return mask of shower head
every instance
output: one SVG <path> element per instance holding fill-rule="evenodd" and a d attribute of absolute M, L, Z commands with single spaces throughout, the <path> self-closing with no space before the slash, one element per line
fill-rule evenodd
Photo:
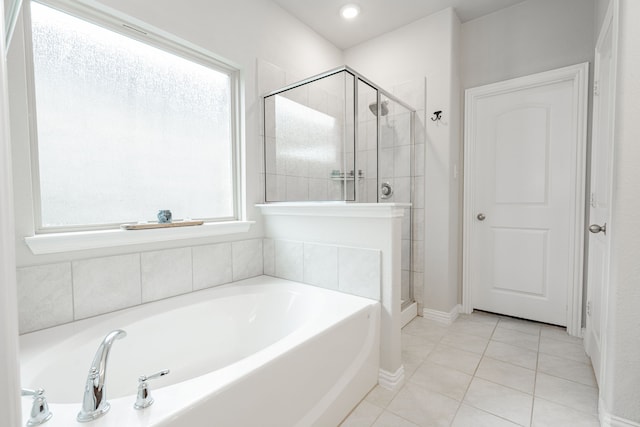
<path fill-rule="evenodd" d="M 381 106 L 380 111 L 381 116 L 386 116 L 389 112 L 388 104 L 388 100 L 385 100 L 381 102 Z M 373 113 L 376 117 L 378 113 L 377 102 L 372 102 L 374 103 L 369 104 L 369 108 L 372 113 Z"/>

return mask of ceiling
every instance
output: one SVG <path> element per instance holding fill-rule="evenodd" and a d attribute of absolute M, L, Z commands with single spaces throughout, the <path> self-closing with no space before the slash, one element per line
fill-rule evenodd
<path fill-rule="evenodd" d="M 450 7 L 455 9 L 461 21 L 465 22 L 510 6 L 520 3 L 526 0 L 272 0 L 328 40 L 341 49 L 346 49 L 417 20 Z M 344 20 L 339 14 L 340 8 L 349 3 L 357 4 L 361 9 L 360 15 L 351 21 Z"/>

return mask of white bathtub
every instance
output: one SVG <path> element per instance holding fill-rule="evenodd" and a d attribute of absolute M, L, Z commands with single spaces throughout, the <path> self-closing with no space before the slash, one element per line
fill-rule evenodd
<path fill-rule="evenodd" d="M 96 427 L 181 426 L 278 426 L 336 426 L 378 381 L 380 305 L 375 301 L 271 277 L 262 276 L 141 306 L 20 336 L 22 387 L 45 389 L 53 416 L 45 427 L 80 425 Z M 124 329 L 129 335 L 113 344 L 107 370 L 106 394 L 112 408 L 104 417 L 90 423 L 78 423 L 76 419 L 89 367 L 99 344 L 105 335 L 113 329 Z M 133 410 L 138 376 L 151 374 L 164 369 L 171 369 L 170 375 L 149 382 L 155 403 L 145 410 Z M 28 417 L 31 400 L 25 396 L 23 400 L 24 422 Z"/>

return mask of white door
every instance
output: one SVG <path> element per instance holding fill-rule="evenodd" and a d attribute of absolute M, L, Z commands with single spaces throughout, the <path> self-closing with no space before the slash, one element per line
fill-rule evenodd
<path fill-rule="evenodd" d="M 581 74 L 584 81 L 587 71 L 587 63 L 572 68 L 573 74 L 563 69 L 469 90 L 467 94 L 467 131 L 465 145 L 465 223 L 466 287 L 470 287 L 472 308 L 565 326 L 568 321 L 568 297 L 573 290 L 581 268 L 582 227 L 584 210 L 584 134 L 586 103 L 586 84 L 576 84 L 577 75 Z"/>
<path fill-rule="evenodd" d="M 587 308 L 585 346 L 587 352 L 590 356 L 596 377 L 600 383 L 602 336 L 604 321 L 604 313 L 606 308 L 609 271 L 609 239 L 606 228 L 610 227 L 613 152 L 616 60 L 616 25 L 611 7 L 602 28 L 596 45 L 594 87 L 594 102 L 591 162 L 591 178 L 589 220 L 590 229 L 587 282 Z"/>

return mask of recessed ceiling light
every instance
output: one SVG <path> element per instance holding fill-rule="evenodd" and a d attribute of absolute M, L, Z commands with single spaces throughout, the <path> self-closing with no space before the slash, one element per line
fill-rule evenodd
<path fill-rule="evenodd" d="M 340 14 L 344 19 L 348 19 L 349 20 L 354 18 L 359 15 L 360 11 L 360 7 L 354 4 L 347 4 L 340 9 Z"/>

